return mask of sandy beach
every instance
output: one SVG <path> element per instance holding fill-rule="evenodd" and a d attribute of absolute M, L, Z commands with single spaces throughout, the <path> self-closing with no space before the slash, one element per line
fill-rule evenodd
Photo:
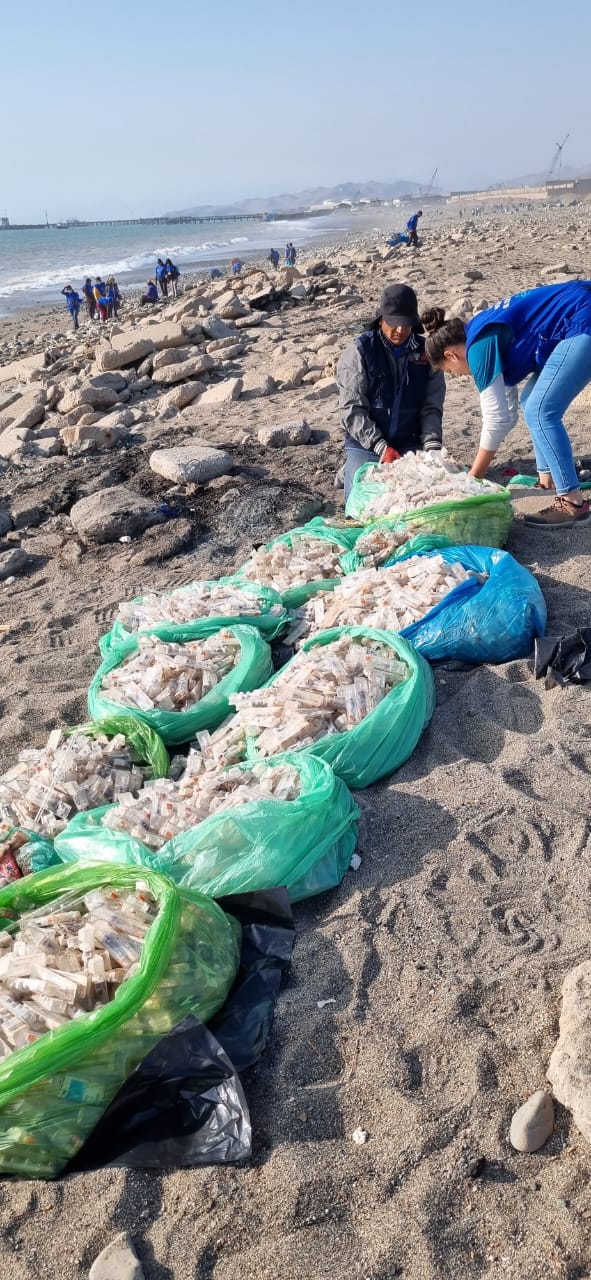
<path fill-rule="evenodd" d="M 533 1280 L 591 1277 L 591 1150 L 565 1109 L 557 1105 L 555 1132 L 539 1153 L 522 1156 L 508 1144 L 513 1111 L 543 1083 L 558 1031 L 562 982 L 570 969 L 590 954 L 589 695 L 585 688 L 546 689 L 526 659 L 498 667 L 436 671 L 437 709 L 411 760 L 390 779 L 357 795 L 363 814 L 360 870 L 348 872 L 339 890 L 295 907 L 296 941 L 290 979 L 279 1000 L 270 1042 L 258 1066 L 243 1078 L 255 1136 L 253 1158 L 247 1167 L 153 1173 L 106 1170 L 52 1182 L 0 1182 L 0 1280 L 82 1280 L 100 1249 L 119 1231 L 130 1231 L 148 1280 Z M 7 769 L 24 745 L 41 745 L 53 727 L 85 719 L 87 686 L 99 662 L 97 643 L 123 598 L 232 572 L 254 546 L 316 514 L 343 514 L 343 492 L 332 483 L 343 452 L 333 362 L 370 317 L 384 284 L 400 279 L 414 285 L 422 305 L 445 303 L 466 314 L 536 283 L 591 276 L 591 204 L 532 213 L 423 219 L 421 249 L 398 248 L 385 258 L 382 234 L 353 235 L 321 253 L 330 269 L 298 303 L 268 308 L 260 325 L 239 330 L 244 347 L 209 375 L 243 379 L 238 399 L 161 414 L 162 386 L 127 400 L 132 419 L 123 446 L 104 452 L 42 457 L 23 450 L 0 467 L 0 497 L 12 514 L 6 545 L 21 546 L 30 559 L 12 582 L 0 584 L 1 708 L 0 769 Z M 589 527 L 545 532 L 523 524 L 523 511 L 544 498 L 518 499 L 508 549 L 535 573 L 547 601 L 549 634 L 590 624 Z M 182 513 L 127 543 L 84 545 L 69 520 L 70 507 L 82 496 L 123 482 L 147 498 L 174 503 Z M 98 329 L 70 337 L 65 307 L 0 320 L 0 364 L 50 347 L 58 382 L 88 368 Z M 190 492 L 171 485 L 148 468 L 153 448 L 200 441 L 229 448 L 234 471 Z M 444 421 L 445 445 L 462 464 L 471 462 L 480 434 L 475 387 L 464 379 L 448 382 Z M 500 449 L 490 478 L 503 481 L 505 468 L 535 472 L 530 439 L 522 420 Z M 313 430 L 310 444 L 277 449 L 259 443 L 260 428 L 303 418 Z M 578 459 L 589 461 L 591 396 L 587 391 L 571 408 L 566 419 Z M 305 363 L 301 380 L 279 379 L 257 392 L 282 363 Z M 321 255 L 316 248 L 298 256 L 303 281 L 305 268 Z M 358 1126 L 368 1132 L 365 1145 L 351 1140 Z M 42 426 L 50 431 L 59 415 L 53 408 Z M 157 319 L 176 313 L 172 302 Z"/>

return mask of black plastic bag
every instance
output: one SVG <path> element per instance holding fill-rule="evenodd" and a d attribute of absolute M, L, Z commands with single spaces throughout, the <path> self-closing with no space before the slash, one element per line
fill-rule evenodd
<path fill-rule="evenodd" d="M 265 1047 L 283 975 L 289 967 L 294 938 L 294 925 L 287 893 L 284 889 L 229 896 L 219 901 L 225 912 L 235 915 L 242 927 L 241 967 L 225 1005 L 207 1027 L 194 1017 L 188 1017 L 163 1038 L 126 1081 L 76 1158 L 67 1166 L 66 1174 L 105 1166 L 166 1168 L 237 1162 L 249 1158 L 251 1151 L 251 1130 L 248 1108 L 237 1071 L 253 1066 Z"/>
<path fill-rule="evenodd" d="M 538 637 L 535 642 L 535 678 L 546 677 L 545 684 L 548 689 L 556 685 L 562 686 L 568 683 L 586 683 L 591 681 L 591 627 L 585 627 L 565 636 L 560 637 L 552 636 Z"/>

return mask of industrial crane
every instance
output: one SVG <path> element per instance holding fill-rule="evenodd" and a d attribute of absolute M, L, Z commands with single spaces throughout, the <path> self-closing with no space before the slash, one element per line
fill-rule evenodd
<path fill-rule="evenodd" d="M 427 188 L 421 191 L 420 194 L 426 197 L 430 196 L 434 186 L 435 180 L 437 176 L 438 172 L 438 167 L 436 167 L 432 174 Z"/>

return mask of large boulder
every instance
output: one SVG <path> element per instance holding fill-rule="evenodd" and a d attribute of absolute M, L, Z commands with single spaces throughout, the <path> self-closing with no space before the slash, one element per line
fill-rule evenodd
<path fill-rule="evenodd" d="M 0 434 L 0 458 L 9 459 L 16 459 L 23 456 L 26 451 L 28 442 L 32 437 L 33 433 L 32 428 L 15 428 L 11 426 Z"/>
<path fill-rule="evenodd" d="M 282 389 L 293 389 L 299 386 L 308 370 L 308 365 L 305 358 L 294 355 L 281 358 L 273 362 L 273 377 Z"/>
<path fill-rule="evenodd" d="M 189 379 L 198 378 L 215 367 L 215 361 L 205 352 L 201 352 L 186 359 L 175 362 L 153 370 L 152 382 L 158 384 L 169 385 Z"/>
<path fill-rule="evenodd" d="M 16 413 L 10 424 L 11 430 L 26 430 L 34 427 L 43 421 L 45 410 L 44 404 L 37 401 L 31 404 L 27 407 Z M 18 401 L 14 407 L 17 411 L 21 407 Z"/>
<path fill-rule="evenodd" d="M 242 382 L 242 399 L 251 399 L 272 394 L 275 390 L 276 386 L 273 378 L 262 370 L 256 371 L 252 370 L 244 375 Z"/>
<path fill-rule="evenodd" d="M 102 388 L 107 387 L 119 394 L 127 389 L 128 378 L 124 375 L 117 371 L 98 373 L 89 379 L 89 385 L 96 388 Z"/>
<path fill-rule="evenodd" d="M 66 414 L 81 405 L 88 405 L 93 409 L 105 410 L 116 404 L 118 400 L 118 392 L 108 386 L 95 386 L 92 382 L 88 382 L 75 389 L 67 392 L 58 403 L 58 411 L 62 414 Z"/>
<path fill-rule="evenodd" d="M 174 483 L 186 484 L 193 483 L 201 484 L 216 477 L 226 474 L 232 469 L 233 463 L 231 455 L 224 451 L 205 446 L 189 445 L 156 450 L 151 455 L 149 461 L 150 468 L 157 474 Z"/>
<path fill-rule="evenodd" d="M 257 435 L 259 443 L 267 447 L 286 447 L 307 444 L 311 437 L 311 430 L 305 419 L 301 419 L 277 425 L 259 428 Z"/>
<path fill-rule="evenodd" d="M 214 340 L 232 336 L 235 340 L 236 334 L 236 329 L 234 325 L 230 326 L 218 315 L 212 315 L 204 318 L 202 322 L 203 331 L 207 338 Z"/>
<path fill-rule="evenodd" d="M 156 351 L 185 346 L 187 342 L 187 334 L 182 324 L 178 322 L 164 321 L 154 324 L 138 328 L 135 332 L 136 339 L 145 339 L 152 342 Z"/>
<path fill-rule="evenodd" d="M 235 327 L 237 330 L 248 329 L 262 326 L 265 322 L 266 317 L 263 311 L 253 311 L 251 313 L 236 320 L 235 323 Z"/>
<path fill-rule="evenodd" d="M 62 428 L 60 432 L 61 440 L 68 454 L 72 456 L 88 452 L 100 452 L 112 449 L 129 438 L 129 431 L 121 424 L 99 425 L 93 424 L 85 425 L 81 423 L 75 426 L 67 426 Z"/>
<path fill-rule="evenodd" d="M 591 961 L 585 961 L 567 973 L 562 988 L 563 999 L 559 1027 L 559 1037 L 550 1059 L 547 1076 L 552 1085 L 555 1098 L 572 1112 L 575 1123 L 587 1141 L 591 1143 Z"/>
<path fill-rule="evenodd" d="M 70 510 L 70 519 L 80 538 L 85 542 L 112 543 L 124 536 L 136 536 L 152 525 L 162 523 L 165 518 L 157 505 L 123 485 L 119 485 L 97 491 L 79 500 Z"/>
<path fill-rule="evenodd" d="M 16 575 L 22 571 L 28 564 L 29 558 L 25 551 L 19 546 L 9 548 L 0 548 L 0 581 Z"/>
<path fill-rule="evenodd" d="M 203 392 L 206 388 L 204 383 L 198 380 L 194 380 L 183 383 L 179 383 L 159 399 L 157 409 L 159 415 L 171 409 L 181 410 L 194 401 L 199 394 Z"/>
<path fill-rule="evenodd" d="M 0 384 L 14 380 L 23 381 L 27 381 L 32 373 L 38 372 L 42 370 L 46 367 L 46 356 L 44 352 L 34 354 L 0 367 Z"/>
<path fill-rule="evenodd" d="M 155 348 L 153 341 L 149 337 L 137 338 L 134 333 L 126 332 L 119 334 L 113 334 L 110 346 L 100 346 L 96 353 L 96 367 L 98 372 L 114 370 L 138 363 L 146 357 L 154 352 Z"/>
<path fill-rule="evenodd" d="M 204 408 L 226 404 L 238 399 L 242 390 L 242 379 L 237 377 L 235 378 L 228 378 L 221 382 L 213 385 L 206 390 L 200 397 L 197 403 L 197 407 Z"/>

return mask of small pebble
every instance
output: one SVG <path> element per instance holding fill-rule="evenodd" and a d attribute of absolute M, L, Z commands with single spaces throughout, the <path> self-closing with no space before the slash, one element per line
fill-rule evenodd
<path fill-rule="evenodd" d="M 369 1135 L 368 1132 L 361 1128 L 357 1128 L 352 1134 L 352 1138 L 353 1142 L 357 1145 L 361 1145 L 365 1144 L 368 1140 Z"/>
<path fill-rule="evenodd" d="M 526 1153 L 531 1153 L 540 1149 L 551 1135 L 554 1124 L 554 1110 L 551 1095 L 544 1090 L 537 1090 L 514 1114 L 511 1122 L 510 1133 L 510 1140 L 512 1145 L 516 1150 Z"/>

